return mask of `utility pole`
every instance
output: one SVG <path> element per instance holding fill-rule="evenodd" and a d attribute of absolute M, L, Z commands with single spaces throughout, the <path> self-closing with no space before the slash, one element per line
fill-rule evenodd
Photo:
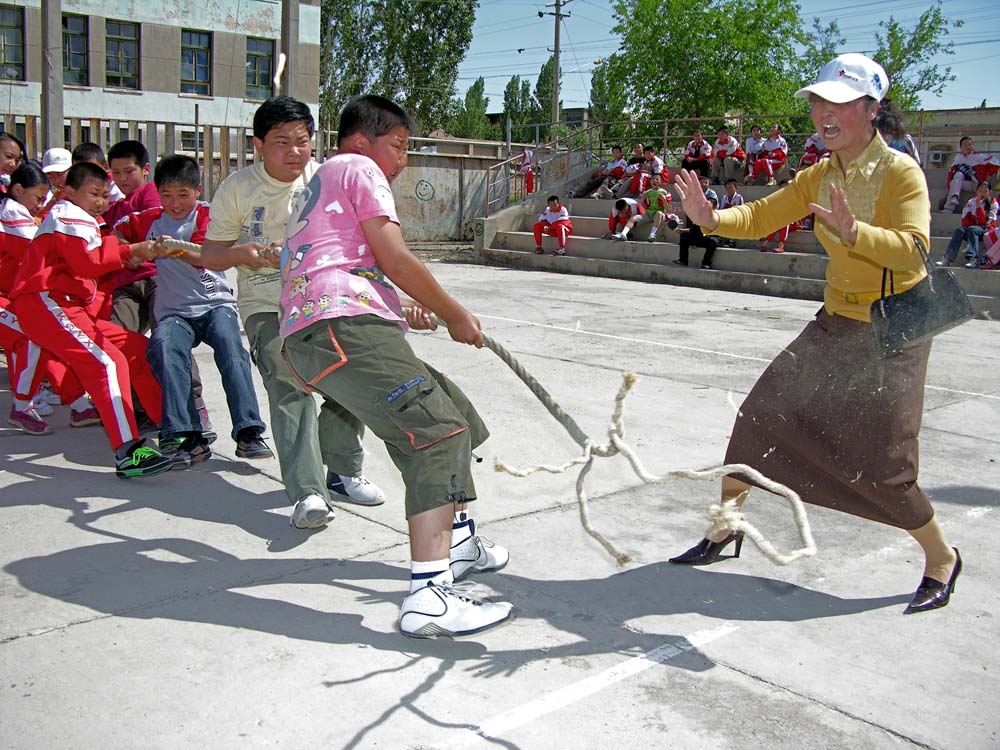
<path fill-rule="evenodd" d="M 569 4 L 573 0 L 556 0 L 545 7 L 554 7 L 554 12 L 538 12 L 539 17 L 546 15 L 554 16 L 555 20 L 553 60 L 553 88 L 551 110 L 551 120 L 553 124 L 558 123 L 559 119 L 560 57 L 560 23 L 563 18 L 568 18 L 572 14 L 562 12 L 562 8 Z"/>

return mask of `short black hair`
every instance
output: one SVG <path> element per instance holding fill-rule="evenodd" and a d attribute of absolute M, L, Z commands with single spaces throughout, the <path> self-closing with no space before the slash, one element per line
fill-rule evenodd
<path fill-rule="evenodd" d="M 78 145 L 72 150 L 71 157 L 72 163 L 87 162 L 91 162 L 103 165 L 107 163 L 107 159 L 104 151 L 98 144 L 90 142 L 86 142 Z"/>
<path fill-rule="evenodd" d="M 649 151 L 655 153 L 655 147 L 651 145 L 646 145 L 643 150 L 644 152 Z"/>
<path fill-rule="evenodd" d="M 412 133 L 416 130 L 414 124 L 407 113 L 400 106 L 388 99 L 377 95 L 364 95 L 354 97 L 348 101 L 341 113 L 338 128 L 338 146 L 347 138 L 359 132 L 370 139 L 381 137 L 398 127 L 402 126 Z"/>
<path fill-rule="evenodd" d="M 624 199 L 618 199 L 614 205 L 615 210 L 618 211 L 624 210 L 628 205 Z"/>
<path fill-rule="evenodd" d="M 703 132 L 701 128 L 699 127 L 697 127 L 692 130 L 692 134 L 696 133 L 700 133 L 703 134 Z"/>
<path fill-rule="evenodd" d="M 159 161 L 154 172 L 154 184 L 158 189 L 167 184 L 178 184 L 189 187 L 196 188 L 201 185 L 200 172 L 197 162 L 192 158 L 185 155 L 176 154 L 166 156 Z"/>
<path fill-rule="evenodd" d="M 108 184 L 109 180 L 108 176 L 104 169 L 90 162 L 81 162 L 71 166 L 66 175 L 66 185 L 75 190 L 79 189 L 85 183 L 92 180 Z"/>
<path fill-rule="evenodd" d="M 550 202 L 554 201 L 559 202 L 560 198 L 556 195 L 550 195 L 547 199 L 547 203 Z"/>
<path fill-rule="evenodd" d="M 131 158 L 141 168 L 149 166 L 150 160 L 148 152 L 144 145 L 140 142 L 135 140 L 125 140 L 119 142 L 112 146 L 107 155 L 109 162 L 118 159 Z"/>
<path fill-rule="evenodd" d="M 610 146 L 612 151 L 617 150 L 620 152 L 622 151 L 622 150 L 621 146 L 617 145 Z"/>
<path fill-rule="evenodd" d="M 983 180 L 979 182 L 978 181 L 976 189 L 985 185 L 992 190 L 992 189 L 988 180 Z M 12 178 L 12 183 L 13 181 L 13 176 Z"/>
<path fill-rule="evenodd" d="M 725 185 L 733 184 L 735 185 L 739 184 L 735 178 L 730 178 L 726 180 L 725 181 Z"/>
<path fill-rule="evenodd" d="M 728 134 L 729 130 L 727 126 L 723 125 L 724 126 L 720 126 L 717 130 L 717 134 L 720 133 L 724 132 Z"/>
<path fill-rule="evenodd" d="M 306 126 L 310 137 L 315 133 L 315 121 L 311 111 L 305 103 L 287 96 L 282 95 L 270 98 L 258 107 L 253 117 L 253 135 L 261 141 L 265 140 L 266 136 L 274 127 L 295 122 L 303 122 Z"/>
<path fill-rule="evenodd" d="M 961 136 L 959 143 L 959 147 L 967 140 L 972 141 L 972 140 L 971 136 Z"/>

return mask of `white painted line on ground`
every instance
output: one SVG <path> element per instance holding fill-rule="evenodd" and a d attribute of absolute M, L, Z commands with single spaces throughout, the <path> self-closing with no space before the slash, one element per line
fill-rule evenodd
<path fill-rule="evenodd" d="M 664 645 L 644 654 L 639 655 L 590 677 L 571 684 L 503 713 L 472 730 L 479 739 L 498 738 L 541 717 L 582 700 L 610 686 L 635 676 L 648 669 L 738 630 L 736 625 L 726 624 L 714 628 L 698 631 L 674 643 Z M 454 746 L 465 746 L 475 740 L 467 736 Z"/>
<path fill-rule="evenodd" d="M 627 342 L 651 345 L 674 349 L 689 351 L 764 363 L 768 363 L 772 360 L 757 357 L 747 356 L 713 350 L 667 343 L 663 342 L 589 331 L 578 327 L 572 328 L 498 316 L 494 316 L 476 313 L 477 317 L 504 321 L 561 331 L 617 340 Z"/>
<path fill-rule="evenodd" d="M 737 354 L 715 350 L 680 345 L 657 341 L 590 331 L 581 328 L 578 320 L 576 327 L 572 328 L 540 323 L 532 321 L 476 313 L 477 317 L 498 320 L 554 330 L 628 342 L 707 354 L 747 361 L 759 362 L 767 364 L 773 360 L 763 358 Z M 973 397 L 1000 401 L 1000 395 L 977 393 L 930 385 L 925 385 L 926 389 Z"/>

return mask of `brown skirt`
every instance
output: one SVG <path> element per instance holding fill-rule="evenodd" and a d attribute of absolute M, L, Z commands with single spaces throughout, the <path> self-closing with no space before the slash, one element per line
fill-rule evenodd
<path fill-rule="evenodd" d="M 906 529 L 916 529 L 930 521 L 934 513 L 929 500 L 918 485 L 918 436 L 922 416 L 925 374 L 931 342 L 909 349 L 897 356 L 884 359 L 877 350 L 870 325 L 841 316 L 831 316 L 821 309 L 797 338 L 767 368 L 741 406 L 727 450 L 726 463 L 745 463 L 766 476 L 795 490 L 805 502 Z"/>

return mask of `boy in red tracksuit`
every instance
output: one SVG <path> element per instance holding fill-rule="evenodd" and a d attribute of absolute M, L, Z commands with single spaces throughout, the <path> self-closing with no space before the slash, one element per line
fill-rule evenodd
<path fill-rule="evenodd" d="M 616 201 L 608 218 L 608 230 L 602 237 L 602 239 L 611 239 L 611 238 L 622 239 L 626 238 L 621 233 L 633 217 L 643 215 L 645 211 L 642 204 L 631 198 L 621 198 Z"/>
<path fill-rule="evenodd" d="M 558 196 L 552 195 L 547 200 L 547 209 L 540 214 L 538 222 L 534 225 L 533 230 L 536 243 L 535 254 L 543 254 L 542 241 L 543 232 L 557 238 L 558 248 L 552 253 L 559 256 L 565 255 L 567 237 L 572 233 L 573 229 L 567 209 L 562 205 Z"/>
<path fill-rule="evenodd" d="M 121 269 L 131 256 L 150 258 L 146 244 L 122 245 L 116 237 L 102 238 L 96 218 L 107 206 L 109 183 L 106 173 L 97 165 L 82 163 L 72 166 L 66 177 L 65 200 L 56 204 L 40 227 L 15 278 L 11 295 L 14 308 L 27 337 L 65 362 L 90 394 L 115 450 L 116 475 L 123 478 L 145 476 L 168 471 L 172 462 L 139 438 L 130 394 L 133 386 L 148 414 L 158 423 L 161 416 L 161 389 L 151 371 L 146 356 L 147 338 L 95 317 L 102 302 L 96 279 Z"/>

